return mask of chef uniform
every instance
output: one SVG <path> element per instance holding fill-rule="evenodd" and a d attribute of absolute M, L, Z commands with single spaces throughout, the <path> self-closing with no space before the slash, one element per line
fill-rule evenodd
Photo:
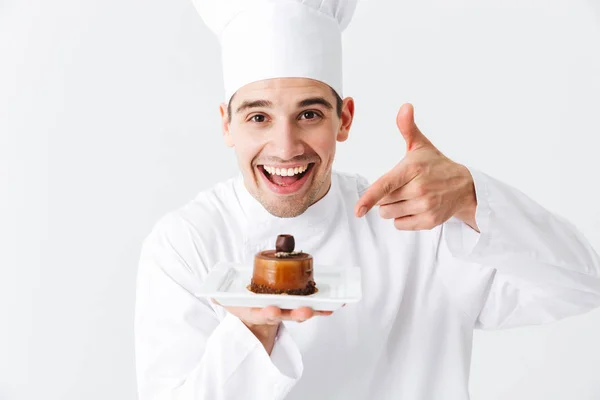
<path fill-rule="evenodd" d="M 297 218 L 279 218 L 270 214 L 246 191 L 241 174 L 200 192 L 193 200 L 161 217 L 143 243 L 139 265 L 135 322 L 136 357 L 139 399 L 217 400 L 222 399 L 344 399 L 467 400 L 473 329 L 497 329 L 547 323 L 586 312 L 600 305 L 600 259 L 580 232 L 568 222 L 542 208 L 519 191 L 471 167 L 478 202 L 476 216 L 479 233 L 455 218 L 429 231 L 401 231 L 379 216 L 376 207 L 363 218 L 354 217 L 354 205 L 370 184 L 360 175 L 334 171 L 329 192 Z M 208 25 L 216 32 L 222 44 L 226 100 L 240 87 L 255 80 L 291 76 L 322 80 L 341 94 L 341 34 L 355 9 L 352 1 L 249 0 L 201 2 L 195 4 Z M 211 269 L 219 260 L 251 264 L 256 252 L 274 247 L 274 239 L 281 233 L 293 234 L 299 247 L 311 253 L 318 264 L 361 268 L 363 300 L 343 307 L 327 317 L 315 317 L 303 323 L 282 322 L 271 355 L 237 316 L 195 294 Z"/>

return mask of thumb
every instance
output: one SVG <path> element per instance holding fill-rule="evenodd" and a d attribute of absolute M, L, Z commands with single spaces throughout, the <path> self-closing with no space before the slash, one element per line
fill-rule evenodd
<path fill-rule="evenodd" d="M 407 103 L 400 108 L 397 115 L 396 123 L 407 145 L 407 152 L 414 150 L 427 145 L 431 145 L 428 139 L 424 136 L 416 125 L 414 119 L 414 109 L 412 104 Z"/>

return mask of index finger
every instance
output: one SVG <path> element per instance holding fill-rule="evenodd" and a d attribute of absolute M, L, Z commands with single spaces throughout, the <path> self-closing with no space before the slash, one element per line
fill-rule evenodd
<path fill-rule="evenodd" d="M 355 209 L 356 216 L 360 218 L 366 214 L 381 199 L 390 194 L 410 181 L 406 167 L 405 169 L 401 163 L 399 165 L 378 179 L 365 191 L 356 204 Z"/>

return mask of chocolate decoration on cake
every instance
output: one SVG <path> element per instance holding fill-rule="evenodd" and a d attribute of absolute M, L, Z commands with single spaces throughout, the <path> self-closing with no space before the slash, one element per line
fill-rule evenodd
<path fill-rule="evenodd" d="M 295 240 L 293 236 L 288 234 L 279 234 L 276 240 L 276 252 L 283 252 L 290 253 L 294 251 L 295 245 Z"/>
<path fill-rule="evenodd" d="M 265 250 L 256 254 L 254 258 L 254 266 L 253 275 L 248 289 L 255 293 L 274 294 L 301 295 L 310 295 L 316 293 L 317 290 L 313 275 L 313 257 L 309 254 L 299 251 L 294 251 L 295 244 L 295 240 L 292 235 L 282 234 L 277 236 L 275 249 Z"/>

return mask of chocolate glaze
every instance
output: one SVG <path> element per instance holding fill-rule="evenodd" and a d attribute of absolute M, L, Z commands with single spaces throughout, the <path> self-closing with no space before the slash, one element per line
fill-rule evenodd
<path fill-rule="evenodd" d="M 276 290 L 304 289 L 313 278 L 313 260 L 312 256 L 306 253 L 302 253 L 288 257 L 283 258 L 275 256 L 275 250 L 267 250 L 256 254 L 254 262 L 254 270 L 252 282 L 258 285 L 264 285 Z"/>
<path fill-rule="evenodd" d="M 313 274 L 313 259 L 311 255 L 301 251 L 294 252 L 295 243 L 293 235 L 278 235 L 276 242 L 276 249 L 262 251 L 256 254 L 254 260 L 254 268 L 252 280 L 248 288 L 252 291 L 258 293 L 265 293 L 299 295 L 309 295 L 317 292 Z"/>

